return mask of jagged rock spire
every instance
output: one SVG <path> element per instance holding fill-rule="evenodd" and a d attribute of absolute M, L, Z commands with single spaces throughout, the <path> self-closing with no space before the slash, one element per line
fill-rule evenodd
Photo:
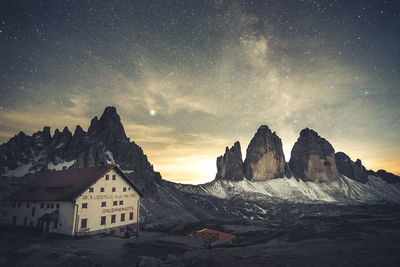
<path fill-rule="evenodd" d="M 336 168 L 335 155 L 334 149 L 328 141 L 318 135 L 318 133 L 313 130 L 307 128 L 300 131 L 300 136 L 297 140 L 292 149 L 289 165 L 292 172 L 295 177 L 308 181 L 326 181 L 338 178 L 338 173 Z"/>
<path fill-rule="evenodd" d="M 220 180 L 231 180 L 236 181 L 243 180 L 244 176 L 243 171 L 243 163 L 240 144 L 237 140 L 230 149 L 227 147 L 224 155 L 217 158 L 217 173 L 215 179 Z"/>
<path fill-rule="evenodd" d="M 88 136 L 97 136 L 103 143 L 107 145 L 111 145 L 117 141 L 127 141 L 127 137 L 119 115 L 117 113 L 115 107 L 106 107 L 102 115 L 99 120 L 95 116 L 92 120 L 90 126 L 88 130 Z"/>
<path fill-rule="evenodd" d="M 351 179 L 364 183 L 367 182 L 368 178 L 368 174 L 366 169 L 365 168 L 362 164 L 360 159 L 357 159 L 355 163 L 351 160 L 349 156 L 342 152 L 337 152 L 335 155 L 336 166 L 339 173 L 340 173 Z"/>
<path fill-rule="evenodd" d="M 283 152 L 281 139 L 276 134 L 269 129 L 267 125 L 262 125 L 257 131 L 250 143 L 247 149 L 246 156 L 244 163 L 244 172 L 247 179 L 255 181 L 261 181 L 276 178 L 284 177 L 285 173 L 285 158 Z"/>

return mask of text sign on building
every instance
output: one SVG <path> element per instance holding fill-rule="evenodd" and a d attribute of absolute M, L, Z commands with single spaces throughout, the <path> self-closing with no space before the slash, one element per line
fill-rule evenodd
<path fill-rule="evenodd" d="M 96 200 L 109 199 L 113 199 L 130 198 L 134 198 L 135 196 L 135 194 L 122 194 L 118 195 L 96 195 L 82 196 L 82 199 L 85 200 Z"/>

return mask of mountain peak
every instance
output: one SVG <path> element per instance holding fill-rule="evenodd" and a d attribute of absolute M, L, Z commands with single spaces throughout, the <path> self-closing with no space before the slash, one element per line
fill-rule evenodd
<path fill-rule="evenodd" d="M 107 106 L 99 120 L 96 115 L 92 120 L 88 132 L 89 136 L 96 136 L 101 137 L 102 141 L 108 144 L 115 141 L 116 139 L 125 141 L 127 138 L 120 117 L 117 112 L 115 107 L 109 106 L 108 108 Z"/>
<path fill-rule="evenodd" d="M 284 157 L 281 139 L 275 134 L 277 133 L 271 131 L 267 125 L 261 125 L 248 146 L 244 163 L 244 172 L 247 179 L 255 181 L 261 181 L 276 178 L 282 178 L 285 174 L 285 159 Z"/>
<path fill-rule="evenodd" d="M 65 134 L 71 134 L 71 133 L 68 128 L 69 127 L 64 127 L 63 131 L 62 132 L 63 136 Z"/>
<path fill-rule="evenodd" d="M 300 133 L 300 135 L 293 147 L 291 153 L 291 157 L 289 163 L 290 168 L 296 178 L 299 178 L 308 181 L 326 181 L 338 178 L 338 173 L 336 168 L 335 155 L 335 151 L 331 144 L 325 139 L 319 136 L 317 132 L 308 128 L 304 128 Z"/>
<path fill-rule="evenodd" d="M 74 136 L 73 134 L 74 137 L 79 136 L 84 134 L 84 130 L 82 129 L 80 125 L 77 125 L 74 132 Z"/>
<path fill-rule="evenodd" d="M 226 147 L 225 154 L 217 158 L 217 169 L 216 180 L 229 180 L 236 181 L 243 180 L 244 176 L 243 171 L 243 164 L 240 144 L 237 140 L 231 148 Z"/>
<path fill-rule="evenodd" d="M 300 136 L 301 137 L 305 137 L 310 136 L 319 137 L 319 134 L 315 131 L 313 129 L 309 129 L 308 126 L 306 129 L 305 127 L 302 131 L 301 129 Z"/>
<path fill-rule="evenodd" d="M 103 113 L 103 115 L 106 114 L 117 114 L 118 116 L 116 109 L 117 108 L 113 106 L 110 106 L 106 107 Z"/>
<path fill-rule="evenodd" d="M 349 156 L 343 152 L 337 152 L 335 155 L 335 159 L 337 170 L 340 173 L 351 179 L 358 181 L 362 183 L 366 183 L 368 179 L 368 174 L 364 166 L 362 165 L 361 160 L 357 159 L 357 161 L 353 162 Z"/>
<path fill-rule="evenodd" d="M 257 131 L 271 131 L 268 126 L 269 125 L 261 125 L 258 129 Z"/>

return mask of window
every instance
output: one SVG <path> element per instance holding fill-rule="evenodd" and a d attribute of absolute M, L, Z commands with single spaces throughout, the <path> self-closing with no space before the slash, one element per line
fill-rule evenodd
<path fill-rule="evenodd" d="M 121 215 L 121 222 L 125 221 L 125 215 L 123 212 Z"/>
<path fill-rule="evenodd" d="M 58 225 L 58 221 L 55 221 L 54 224 L 53 228 L 56 229 Z"/>
<path fill-rule="evenodd" d="M 129 186 L 128 188 L 129 192 L 131 189 Z"/>
<path fill-rule="evenodd" d="M 133 212 L 130 212 L 129 215 L 129 220 L 133 220 Z"/>
<path fill-rule="evenodd" d="M 105 180 L 109 180 L 109 175 L 106 175 Z"/>
<path fill-rule="evenodd" d="M 126 187 L 124 187 L 123 190 L 123 192 L 126 192 Z"/>
<path fill-rule="evenodd" d="M 113 201 L 113 206 L 117 206 L 118 205 L 118 201 Z"/>
<path fill-rule="evenodd" d="M 56 205 L 56 209 L 59 209 L 60 208 L 60 204 L 58 202 Z"/>
<path fill-rule="evenodd" d="M 120 228 L 120 232 L 124 232 L 124 228 Z"/>
<path fill-rule="evenodd" d="M 27 224 L 27 216 L 26 218 L 25 216 L 23 225 L 26 226 Z"/>
<path fill-rule="evenodd" d="M 81 228 L 87 228 L 87 219 L 85 218 L 86 219 L 82 219 L 81 222 Z"/>
<path fill-rule="evenodd" d="M 47 208 L 50 208 L 50 203 L 47 203 Z"/>
<path fill-rule="evenodd" d="M 82 209 L 87 208 L 88 203 L 82 203 Z"/>
<path fill-rule="evenodd" d="M 112 189 L 112 192 L 116 192 L 116 188 L 114 186 Z"/>
<path fill-rule="evenodd" d="M 123 201 L 121 199 L 119 202 L 119 205 L 123 205 Z"/>
<path fill-rule="evenodd" d="M 32 209 L 31 216 L 35 216 L 35 207 L 32 207 Z"/>
<path fill-rule="evenodd" d="M 106 202 L 102 202 L 101 205 L 102 207 L 106 207 Z"/>
<path fill-rule="evenodd" d="M 89 192 L 94 192 L 94 188 L 89 188 Z"/>
<path fill-rule="evenodd" d="M 104 187 L 101 187 L 100 190 L 100 192 L 104 192 Z"/>
<path fill-rule="evenodd" d="M 101 216 L 101 225 L 105 225 L 106 223 L 106 216 Z"/>
<path fill-rule="evenodd" d="M 44 208 L 45 206 L 44 202 L 43 204 L 42 202 L 40 205 L 40 208 Z"/>
<path fill-rule="evenodd" d="M 51 209 L 54 209 L 54 204 L 52 202 L 51 207 Z"/>
<path fill-rule="evenodd" d="M 33 223 L 34 224 L 32 220 L 30 223 L 30 227 L 33 227 Z"/>
<path fill-rule="evenodd" d="M 14 209 L 16 207 L 16 203 L 13 203 L 12 207 L 13 206 Z"/>
<path fill-rule="evenodd" d="M 111 223 L 115 223 L 116 219 L 116 215 L 111 215 Z"/>
<path fill-rule="evenodd" d="M 28 209 L 30 206 L 30 204 L 28 202 L 26 206 Z"/>
<path fill-rule="evenodd" d="M 112 175 L 112 180 L 116 180 L 116 175 Z"/>
<path fill-rule="evenodd" d="M 21 203 L 18 203 L 17 207 L 20 208 L 21 207 Z"/>

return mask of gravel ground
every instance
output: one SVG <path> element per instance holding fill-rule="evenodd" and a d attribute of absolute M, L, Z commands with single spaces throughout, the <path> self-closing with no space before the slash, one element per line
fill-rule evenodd
<path fill-rule="evenodd" d="M 5 266 L 247 266 L 400 266 L 400 208 L 392 206 L 384 208 L 356 209 L 354 213 L 349 213 L 329 216 L 321 215 L 281 218 L 276 220 L 260 221 L 239 220 L 233 221 L 206 221 L 185 225 L 180 232 L 158 232 L 142 231 L 138 239 L 127 239 L 109 236 L 96 236 L 73 238 L 54 235 L 48 235 L 20 228 L 0 227 L 0 265 Z M 235 234 L 236 237 L 232 243 L 224 246 L 208 248 L 200 247 L 197 242 L 184 238 L 189 232 L 207 227 Z"/>

